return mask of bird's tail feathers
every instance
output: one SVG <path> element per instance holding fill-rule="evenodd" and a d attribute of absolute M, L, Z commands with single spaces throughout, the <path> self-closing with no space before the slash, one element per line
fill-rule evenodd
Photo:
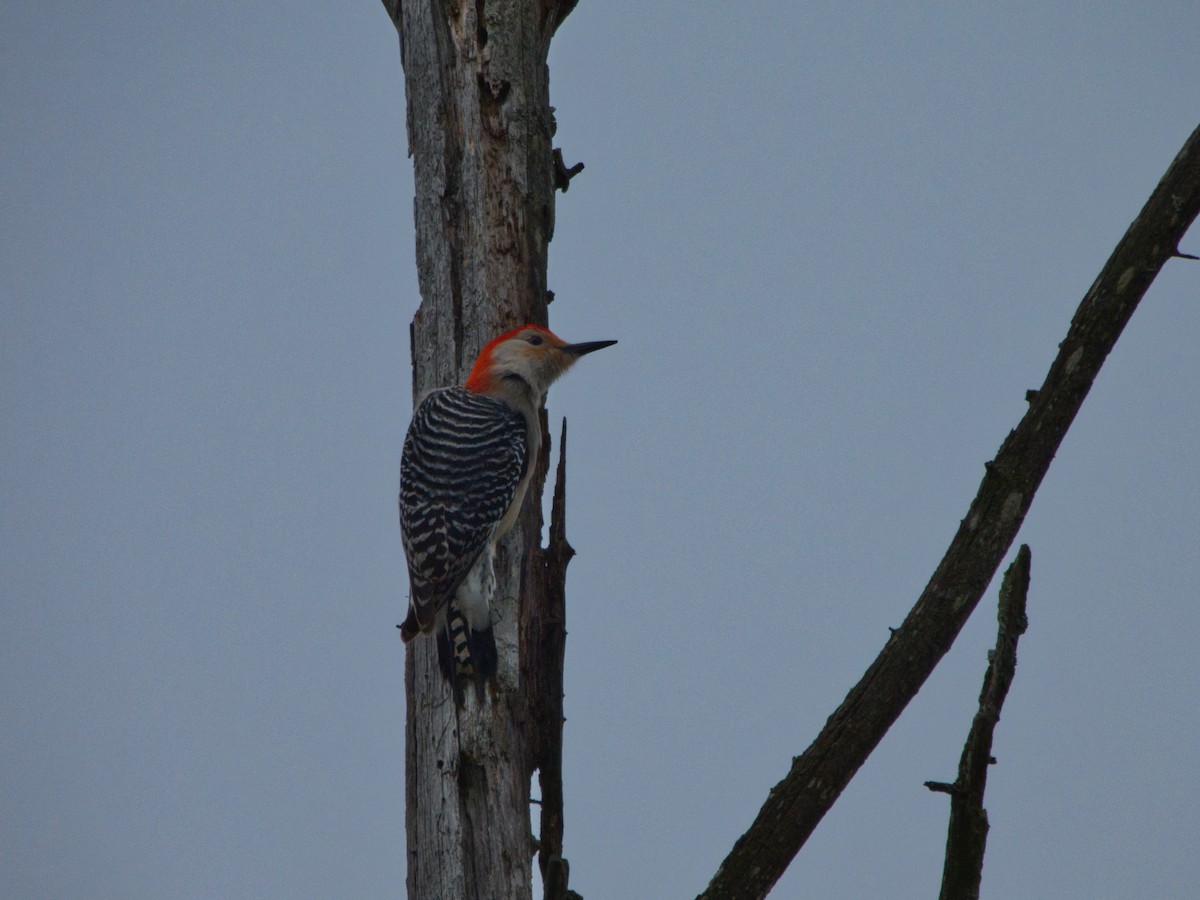
<path fill-rule="evenodd" d="M 452 602 L 447 611 L 445 628 L 439 629 L 437 637 L 439 662 L 443 675 L 452 687 L 457 704 L 462 707 L 464 700 L 464 683 L 470 679 L 474 682 L 478 698 L 482 703 L 486 683 L 495 679 L 497 667 L 497 651 L 493 628 L 490 621 L 484 629 L 473 628 Z"/>

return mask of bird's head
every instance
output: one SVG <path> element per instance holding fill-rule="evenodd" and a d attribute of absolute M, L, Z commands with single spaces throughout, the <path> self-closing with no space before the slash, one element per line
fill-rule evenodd
<path fill-rule="evenodd" d="M 533 324 L 528 324 L 499 336 L 488 343 L 479 354 L 465 386 L 474 393 L 515 396 L 527 393 L 535 405 L 540 403 L 550 385 L 583 355 L 615 344 L 616 340 L 610 340 L 568 344 L 547 329 Z"/>

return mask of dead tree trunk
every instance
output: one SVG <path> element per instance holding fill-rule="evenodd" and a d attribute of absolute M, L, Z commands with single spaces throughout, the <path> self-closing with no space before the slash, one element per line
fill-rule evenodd
<path fill-rule="evenodd" d="M 547 54 L 552 34 L 574 3 L 549 0 L 383 0 L 398 30 L 406 90 L 408 139 L 415 172 L 416 257 L 422 303 L 410 327 L 414 399 L 435 387 L 463 382 L 476 353 L 489 338 L 521 323 L 547 324 L 547 248 L 553 229 L 555 166 L 551 143 L 554 125 L 549 104 Z M 470 691 L 465 709 L 458 712 L 438 671 L 433 640 L 411 643 L 405 659 L 407 880 L 409 898 L 517 898 L 531 895 L 530 779 L 556 744 L 562 721 L 541 724 L 535 718 L 561 699 L 561 658 L 557 685 L 540 674 L 545 667 L 539 643 L 521 640 L 531 626 L 562 622 L 561 610 L 548 609 L 546 559 L 540 548 L 541 494 L 547 465 L 543 456 L 519 526 L 504 543 L 497 558 L 498 596 L 495 630 L 499 655 L 498 689 L 482 707 Z"/>

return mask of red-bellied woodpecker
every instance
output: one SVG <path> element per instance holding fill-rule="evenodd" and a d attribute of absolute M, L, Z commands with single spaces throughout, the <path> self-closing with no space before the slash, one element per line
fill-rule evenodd
<path fill-rule="evenodd" d="M 615 340 L 568 344 L 541 326 L 527 325 L 494 338 L 481 351 L 464 386 L 433 390 L 417 405 L 404 443 L 401 462 L 400 521 L 411 586 L 410 606 L 400 634 L 406 643 L 419 634 L 437 630 L 439 664 L 461 705 L 463 699 L 460 677 L 473 676 L 482 699 L 484 682 L 496 675 L 497 653 L 492 627 L 490 602 L 494 589 L 493 559 L 496 544 L 511 528 L 519 515 L 541 444 L 539 413 L 548 387 L 582 355 L 615 344 Z"/>

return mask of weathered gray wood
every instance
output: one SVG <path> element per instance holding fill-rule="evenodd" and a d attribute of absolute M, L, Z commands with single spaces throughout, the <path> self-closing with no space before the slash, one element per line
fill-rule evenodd
<path fill-rule="evenodd" d="M 407 131 L 415 178 L 416 259 L 422 303 L 410 327 L 414 400 L 435 387 L 462 382 L 482 344 L 502 331 L 527 322 L 546 324 L 546 260 L 553 229 L 554 171 L 546 57 L 553 32 L 575 3 L 521 0 L 383 0 L 399 32 L 406 91 Z M 521 670 L 541 665 L 536 648 L 521 648 L 522 621 L 540 613 L 546 601 L 539 542 L 544 460 L 528 496 L 522 519 L 501 548 L 496 564 L 500 598 L 494 613 L 499 662 L 497 689 L 482 706 L 468 690 L 465 709 L 458 712 L 438 672 L 433 640 L 412 641 L 405 658 L 408 897 L 412 898 L 518 898 L 530 896 L 534 843 L 530 832 L 529 787 L 543 744 L 529 718 L 547 706 L 535 693 L 545 682 Z"/>
<path fill-rule="evenodd" d="M 808 749 L 794 760 L 789 773 L 772 789 L 751 827 L 738 839 L 701 898 L 761 898 L 767 894 L 831 806 L 946 653 L 989 584 L 1018 531 L 1057 450 L 1113 346 L 1161 267 L 1178 252 L 1179 242 L 1200 211 L 1200 127 L 1192 133 L 1079 306 L 1041 389 L 1029 392 L 1030 409 L 998 450 L 948 550 L 908 616 Z"/>

